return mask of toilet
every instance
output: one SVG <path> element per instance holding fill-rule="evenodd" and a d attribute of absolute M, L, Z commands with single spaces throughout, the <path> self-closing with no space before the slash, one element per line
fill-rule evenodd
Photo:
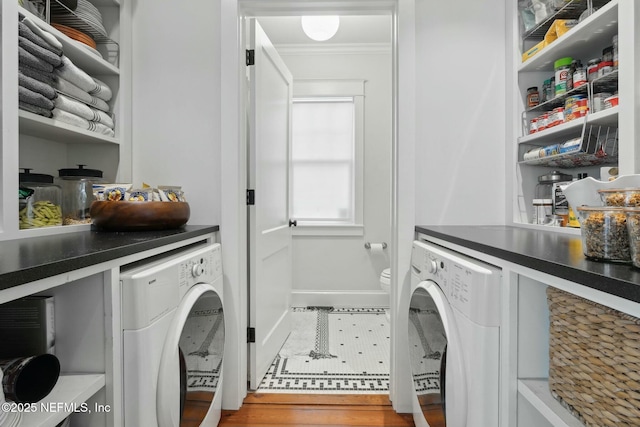
<path fill-rule="evenodd" d="M 389 296 L 390 296 L 390 268 L 386 268 L 381 272 L 380 279 L 380 285 L 383 291 Z M 385 309 L 385 314 L 388 321 L 390 321 L 390 311 L 389 309 Z"/>

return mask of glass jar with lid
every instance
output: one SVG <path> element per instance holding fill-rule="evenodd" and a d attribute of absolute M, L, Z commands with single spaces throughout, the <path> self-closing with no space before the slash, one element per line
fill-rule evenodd
<path fill-rule="evenodd" d="M 23 172 L 19 173 L 19 229 L 27 229 L 62 225 L 61 202 L 61 188 L 54 184 L 54 180 L 53 176 L 44 174 L 32 173 L 30 168 L 23 168 Z"/>
<path fill-rule="evenodd" d="M 62 216 L 64 225 L 82 224 L 91 222 L 90 213 L 89 214 L 91 204 L 94 200 L 93 189 L 93 184 L 102 181 L 103 172 L 95 169 L 85 169 L 81 163 L 77 168 L 59 169 L 59 183 L 62 189 Z"/>
<path fill-rule="evenodd" d="M 540 176 L 539 176 L 535 191 L 535 199 L 553 199 L 553 184 L 563 182 L 570 182 L 572 179 L 572 175 L 563 173 L 558 171 L 552 171 L 548 173 Z"/>

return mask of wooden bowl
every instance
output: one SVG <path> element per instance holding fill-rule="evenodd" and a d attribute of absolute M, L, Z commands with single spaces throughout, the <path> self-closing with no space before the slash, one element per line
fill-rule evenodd
<path fill-rule="evenodd" d="M 90 208 L 90 216 L 95 227 L 101 230 L 118 231 L 161 230 L 178 228 L 186 224 L 190 216 L 190 208 L 188 203 L 184 202 L 139 202 L 117 201 L 94 201 Z"/>

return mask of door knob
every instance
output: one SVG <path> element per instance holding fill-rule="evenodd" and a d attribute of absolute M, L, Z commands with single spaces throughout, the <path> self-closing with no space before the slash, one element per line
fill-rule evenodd
<path fill-rule="evenodd" d="M 293 227 L 291 226 L 297 227 L 297 220 L 291 220 L 290 218 L 289 223 L 289 227 Z"/>

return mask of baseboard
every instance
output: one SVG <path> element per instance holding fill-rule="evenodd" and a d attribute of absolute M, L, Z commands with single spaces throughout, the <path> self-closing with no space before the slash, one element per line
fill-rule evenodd
<path fill-rule="evenodd" d="M 304 291 L 294 290 L 292 293 L 292 307 L 320 306 L 349 307 L 364 307 L 389 308 L 389 295 L 383 291 Z"/>

